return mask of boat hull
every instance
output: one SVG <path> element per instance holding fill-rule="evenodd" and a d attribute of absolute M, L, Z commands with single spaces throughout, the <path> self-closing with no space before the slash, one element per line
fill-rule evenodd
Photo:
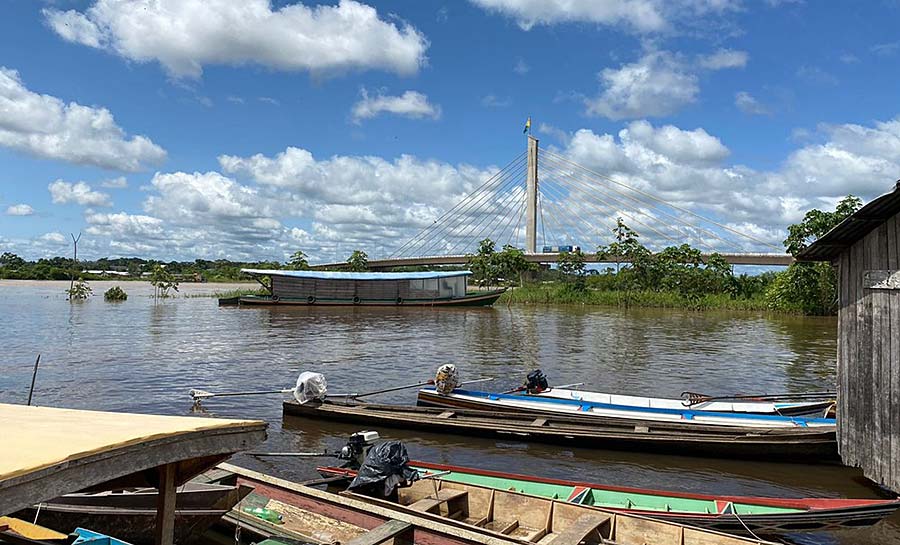
<path fill-rule="evenodd" d="M 740 413 L 722 413 L 681 409 L 643 408 L 563 399 L 526 397 L 515 395 L 468 391 L 458 389 L 447 395 L 437 393 L 434 389 L 421 389 L 418 394 L 418 404 L 422 406 L 466 409 L 540 415 L 561 415 L 582 418 L 587 421 L 624 419 L 643 421 L 649 424 L 672 423 L 678 422 L 690 426 L 698 425 L 722 427 L 735 427 L 756 428 L 761 430 L 815 427 L 827 430 L 835 430 L 834 419 L 789 417 Z"/>
<path fill-rule="evenodd" d="M 747 533 L 747 528 L 756 534 L 773 535 L 854 528 L 873 525 L 897 510 L 900 504 L 897 500 L 786 499 L 729 496 L 717 496 L 621 487 L 614 487 L 591 483 L 545 478 L 416 461 L 411 461 L 410 466 L 428 473 L 447 473 L 439 478 L 447 481 L 475 484 L 501 490 L 514 490 L 538 496 L 568 498 L 569 502 L 598 506 L 608 510 L 733 533 Z M 607 502 L 627 498 L 639 501 L 650 496 L 650 503 L 672 510 L 631 508 L 596 503 L 605 493 Z M 345 468 L 319 467 L 322 477 L 346 476 L 348 480 L 354 477 L 356 472 Z M 726 512 L 704 513 L 678 510 L 679 503 L 691 505 L 697 510 L 704 506 Z M 735 509 L 740 512 L 737 516 L 726 511 Z"/>
<path fill-rule="evenodd" d="M 802 463 L 834 461 L 838 459 L 834 430 L 821 430 L 806 428 L 770 430 L 762 433 L 757 429 L 726 428 L 678 423 L 652 423 L 619 419 L 608 421 L 594 417 L 588 423 L 582 418 L 567 416 L 532 416 L 513 413 L 471 410 L 449 410 L 436 408 L 356 403 L 310 402 L 302 405 L 294 401 L 284 401 L 283 406 L 284 415 L 402 429 L 550 443 L 602 449 L 656 452 L 710 457 L 741 458 Z"/>
<path fill-rule="evenodd" d="M 506 290 L 494 290 L 492 291 L 475 293 L 455 298 L 385 300 L 363 299 L 354 300 L 314 298 L 300 299 L 278 298 L 263 296 L 246 296 L 238 298 L 236 303 L 232 301 L 233 298 L 219 300 L 219 305 L 262 306 L 341 306 L 418 307 L 476 307 L 493 305 Z"/>

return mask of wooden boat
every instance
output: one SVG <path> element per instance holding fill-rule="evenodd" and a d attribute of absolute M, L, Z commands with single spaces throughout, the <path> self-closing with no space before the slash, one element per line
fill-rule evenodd
<path fill-rule="evenodd" d="M 517 392 L 513 395 L 529 398 L 544 398 L 563 399 L 607 405 L 658 409 L 702 411 L 729 413 L 741 413 L 786 416 L 826 416 L 828 411 L 834 406 L 834 400 L 794 401 L 771 401 L 747 399 L 727 399 L 699 400 L 694 403 L 684 399 L 659 398 L 595 392 L 554 387 L 538 393 Z"/>
<path fill-rule="evenodd" d="M 307 540 L 311 537 L 320 542 L 340 541 L 349 545 L 382 542 L 360 533 L 366 529 L 386 534 L 391 529 L 405 528 L 413 534 L 407 537 L 408 542 L 436 544 L 455 543 L 570 545 L 580 543 L 615 543 L 619 545 L 739 545 L 761 542 L 726 534 L 544 498 L 467 484 L 431 479 L 419 481 L 406 488 L 399 488 L 397 502 L 346 492 L 340 495 L 314 489 L 223 463 L 219 468 L 234 473 L 237 483 L 254 486 L 254 492 L 248 498 L 281 515 L 283 524 L 275 524 L 259 519 L 230 515 L 224 519 L 249 531 Z"/>
<path fill-rule="evenodd" d="M 300 404 L 295 401 L 284 401 L 283 406 L 284 415 L 347 422 L 374 427 L 384 427 L 542 442 L 619 450 L 640 450 L 714 457 L 741 458 L 807 463 L 838 459 L 834 428 L 805 427 L 762 429 L 755 427 L 731 427 L 679 422 L 652 422 L 622 418 L 606 419 L 591 417 L 590 421 L 576 415 L 545 415 L 535 416 L 507 412 L 369 404 L 357 402 L 339 403 L 327 400 Z"/>
<path fill-rule="evenodd" d="M 346 306 L 490 306 L 504 293 L 504 289 L 469 293 L 467 289 L 467 276 L 471 275 L 471 271 L 440 271 L 404 273 L 299 271 L 253 269 L 242 269 L 241 272 L 252 276 L 264 286 L 270 294 L 265 296 L 244 296 L 237 299 L 237 305 L 248 306 L 261 305 Z M 220 305 L 234 305 L 234 298 L 220 299 Z"/>
<path fill-rule="evenodd" d="M 136 545 L 152 544 L 156 519 L 156 506 L 158 495 L 156 488 L 141 488 L 126 490 L 68 494 L 22 511 L 20 515 L 28 520 L 34 520 L 51 529 L 66 532 L 77 526 L 86 526 L 105 534 L 113 534 Z M 189 482 L 178 489 L 176 497 L 175 526 L 176 541 L 180 543 L 188 542 L 197 537 L 221 518 L 251 490 L 229 486 Z"/>
<path fill-rule="evenodd" d="M 818 498 L 786 499 L 734 496 L 719 496 L 614 486 L 514 474 L 416 461 L 411 461 L 410 466 L 424 475 L 440 474 L 440 480 L 457 483 L 472 484 L 500 490 L 513 490 L 532 495 L 562 500 L 581 505 L 589 505 L 617 512 L 646 516 L 663 520 L 733 533 L 745 533 L 748 529 L 760 535 L 769 535 L 863 527 L 875 524 L 900 508 L 900 499 L 830 499 Z M 325 477 L 345 476 L 349 479 L 355 476 L 356 470 L 333 467 L 319 467 L 319 471 Z"/>
<path fill-rule="evenodd" d="M 456 389 L 448 394 L 438 393 L 433 387 L 418 390 L 418 404 L 424 406 L 498 411 L 542 415 L 573 415 L 590 420 L 613 420 L 621 418 L 649 422 L 679 422 L 689 425 L 703 425 L 707 426 L 753 428 L 765 430 L 792 428 L 817 428 L 825 430 L 835 430 L 835 420 L 827 418 L 808 418 L 728 412 L 701 411 L 684 407 L 676 408 L 665 408 L 612 404 L 582 400 L 508 394 Z"/>
<path fill-rule="evenodd" d="M 64 534 L 36 524 L 12 517 L 0 517 L 0 543 L 12 545 L 132 545 L 124 541 L 108 535 L 79 527 L 69 534 Z"/>

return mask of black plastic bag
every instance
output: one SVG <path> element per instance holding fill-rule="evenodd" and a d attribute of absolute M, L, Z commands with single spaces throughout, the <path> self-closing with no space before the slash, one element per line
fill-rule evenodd
<path fill-rule="evenodd" d="M 405 446 L 400 441 L 386 441 L 371 448 L 367 454 L 362 466 L 358 471 L 356 477 L 347 488 L 383 498 L 391 498 L 399 486 L 406 486 L 419 478 L 418 472 L 409 467 L 409 457 Z"/>

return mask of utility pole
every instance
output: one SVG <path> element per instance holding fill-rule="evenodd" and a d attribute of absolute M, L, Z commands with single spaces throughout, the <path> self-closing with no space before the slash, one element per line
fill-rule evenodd
<path fill-rule="evenodd" d="M 538 139 L 528 134 L 527 161 L 526 196 L 526 220 L 525 251 L 528 255 L 536 253 L 537 219 L 538 172 Z"/>

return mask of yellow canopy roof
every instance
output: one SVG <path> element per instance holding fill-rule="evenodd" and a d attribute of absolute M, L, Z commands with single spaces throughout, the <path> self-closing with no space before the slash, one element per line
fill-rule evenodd
<path fill-rule="evenodd" d="M 78 410 L 6 404 L 0 405 L 0 498 L 12 488 L 34 480 L 53 481 L 55 476 L 65 479 L 73 489 L 58 492 L 68 493 L 163 464 L 227 455 L 254 445 L 265 438 L 265 423 L 260 421 L 194 417 L 180 417 Z M 43 501 L 50 498 L 27 498 L 32 502 Z M 0 501 L 0 515 L 4 514 L 3 507 L 4 501 Z"/>

